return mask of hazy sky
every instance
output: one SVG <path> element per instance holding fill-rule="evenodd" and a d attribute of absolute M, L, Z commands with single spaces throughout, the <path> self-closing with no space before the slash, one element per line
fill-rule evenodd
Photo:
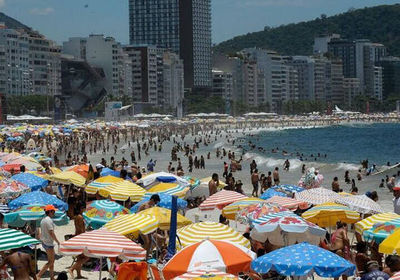
<path fill-rule="evenodd" d="M 112 36 L 122 43 L 128 43 L 128 0 L 0 0 L 0 11 L 19 20 L 23 23 L 34 28 L 51 39 L 61 42 L 72 36 L 86 36 L 92 33 L 104 34 L 108 36 Z M 217 43 L 235 36 L 263 29 L 265 25 L 272 26 L 313 19 L 323 14 L 332 15 L 347 11 L 350 7 L 359 8 L 376 5 L 400 3 L 400 1 L 386 0 L 212 0 L 213 42 Z"/>

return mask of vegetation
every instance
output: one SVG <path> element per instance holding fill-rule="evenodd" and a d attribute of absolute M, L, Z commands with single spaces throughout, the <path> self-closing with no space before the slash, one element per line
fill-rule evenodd
<path fill-rule="evenodd" d="M 19 115 L 26 114 L 47 116 L 49 110 L 50 114 L 53 110 L 53 98 L 51 97 L 47 98 L 47 96 L 41 95 L 14 96 L 13 96 L 8 95 L 6 99 L 7 107 L 7 114 L 15 115 Z M 47 106 L 48 103 L 48 108 Z"/>
<path fill-rule="evenodd" d="M 400 4 L 394 5 L 385 5 L 355 10 L 351 8 L 348 12 L 329 17 L 323 15 L 315 20 L 293 24 L 284 25 L 274 28 L 267 27 L 262 31 L 251 33 L 233 38 L 220 44 L 215 47 L 215 51 L 228 54 L 236 52 L 249 47 L 257 47 L 271 49 L 285 55 L 311 55 L 314 38 L 318 36 L 335 33 L 340 34 L 343 38 L 352 39 L 369 39 L 374 42 L 382 43 L 387 47 L 391 55 L 400 55 Z"/>

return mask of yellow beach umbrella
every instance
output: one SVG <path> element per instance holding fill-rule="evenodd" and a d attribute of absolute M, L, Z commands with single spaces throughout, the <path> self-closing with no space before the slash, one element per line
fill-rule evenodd
<path fill-rule="evenodd" d="M 50 171 L 51 170 L 53 174 L 57 174 L 62 172 L 62 170 L 56 167 L 50 167 Z"/>
<path fill-rule="evenodd" d="M 129 214 L 127 215 L 120 215 L 115 218 L 106 224 L 105 227 L 110 230 L 119 233 L 123 235 L 128 235 L 137 238 L 140 233 L 145 235 L 154 232 L 158 227 L 158 220 L 154 216 L 138 214 Z"/>
<path fill-rule="evenodd" d="M 165 208 L 157 207 L 152 207 L 137 213 L 143 215 L 148 215 L 152 216 L 156 218 L 159 224 L 158 227 L 159 228 L 163 230 L 168 230 L 170 227 L 171 214 L 171 210 Z M 179 228 L 192 224 L 192 222 L 181 214 L 177 214 L 177 227 Z"/>
<path fill-rule="evenodd" d="M 147 190 L 146 196 L 150 196 L 154 194 L 161 193 L 172 195 L 174 195 L 180 198 L 184 198 L 186 194 L 189 191 L 190 187 L 175 183 L 160 183 L 156 185 Z"/>
<path fill-rule="evenodd" d="M 229 226 L 214 222 L 201 222 L 189 225 L 182 228 L 177 231 L 177 235 L 179 238 L 177 244 L 179 246 L 182 248 L 191 244 L 203 241 L 204 239 L 208 239 L 229 241 L 238 244 L 250 249 L 251 247 L 249 240 L 247 239 L 241 234 L 230 227 Z"/>
<path fill-rule="evenodd" d="M 237 201 L 229 205 L 225 206 L 222 210 L 222 215 L 224 215 L 227 219 L 234 220 L 236 217 L 237 212 L 250 205 L 265 202 L 265 200 L 258 198 L 253 197 L 249 198 L 245 198 Z"/>
<path fill-rule="evenodd" d="M 390 255 L 395 254 L 399 255 L 400 253 L 400 231 L 399 229 L 397 230 L 386 238 L 379 246 L 379 252 L 381 253 Z"/>
<path fill-rule="evenodd" d="M 89 194 L 96 194 L 99 190 L 111 185 L 115 183 L 124 181 L 124 179 L 118 177 L 110 176 L 111 175 L 107 176 L 101 177 L 88 184 L 85 189 L 85 192 Z"/>
<path fill-rule="evenodd" d="M 109 186 L 107 186 L 99 190 L 99 194 L 104 197 L 110 197 L 115 200 L 121 201 L 125 201 L 129 199 L 134 202 L 139 202 L 137 201 L 143 200 L 142 199 L 146 192 L 145 189 L 144 189 L 137 185 L 129 181 L 125 180 L 122 181 L 118 182 L 116 182 Z"/>
<path fill-rule="evenodd" d="M 329 202 L 322 204 L 318 205 L 303 213 L 302 216 L 305 219 L 321 227 L 327 227 L 334 226 L 338 220 L 339 221 L 344 222 L 349 224 L 356 223 L 360 218 L 360 213 L 351 210 L 346 206 L 339 204 Z"/>
<path fill-rule="evenodd" d="M 56 182 L 63 184 L 71 184 L 75 185 L 79 187 L 83 187 L 85 185 L 86 181 L 86 179 L 84 177 L 77 173 L 73 171 L 63 171 L 63 172 L 49 176 L 48 180 Z"/>
<path fill-rule="evenodd" d="M 386 212 L 388 213 L 382 213 L 373 215 L 360 221 L 355 224 L 355 231 L 361 235 L 363 234 L 363 232 L 372 228 L 374 224 L 378 223 L 382 223 L 396 219 L 400 219 L 400 215 L 390 212 Z"/>

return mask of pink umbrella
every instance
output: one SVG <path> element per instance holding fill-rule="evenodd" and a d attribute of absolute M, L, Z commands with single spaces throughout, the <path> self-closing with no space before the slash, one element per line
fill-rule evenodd
<path fill-rule="evenodd" d="M 231 191 L 223 190 L 221 191 L 216 193 L 207 198 L 207 199 L 200 204 L 199 209 L 203 211 L 208 210 L 213 210 L 216 208 L 221 209 L 230 204 L 241 199 L 246 198 L 246 196 L 234 191 Z"/>

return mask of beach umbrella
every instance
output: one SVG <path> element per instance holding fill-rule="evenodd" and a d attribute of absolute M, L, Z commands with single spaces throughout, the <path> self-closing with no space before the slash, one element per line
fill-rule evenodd
<path fill-rule="evenodd" d="M 30 188 L 26 185 L 18 181 L 13 180 L 9 179 L 4 180 L 0 181 L 0 197 L 6 197 L 4 198 L 14 197 L 23 193 L 26 193 L 30 191 Z"/>
<path fill-rule="evenodd" d="M 266 201 L 265 200 L 258 198 L 252 197 L 250 198 L 244 198 L 230 204 L 226 206 L 222 209 L 222 213 L 226 218 L 231 220 L 235 220 L 237 212 L 246 207 L 250 205 L 261 203 Z"/>
<path fill-rule="evenodd" d="M 84 177 L 77 173 L 73 171 L 63 171 L 63 172 L 51 175 L 48 178 L 49 181 L 53 181 L 62 184 L 68 185 L 72 184 L 79 187 L 83 187 L 85 185 L 86 181 Z"/>
<path fill-rule="evenodd" d="M 382 207 L 377 203 L 376 202 L 365 195 L 350 195 L 348 196 L 340 196 L 334 201 L 336 202 L 347 206 L 352 210 L 356 211 L 363 214 L 370 214 L 383 213 L 384 211 Z"/>
<path fill-rule="evenodd" d="M 388 279 L 390 280 L 400 280 L 400 272 L 396 272 L 393 276 Z"/>
<path fill-rule="evenodd" d="M 260 197 L 262 199 L 266 200 L 272 197 L 277 196 L 284 197 L 288 197 L 288 195 L 287 194 L 276 190 L 271 188 L 268 189 L 263 193 L 262 194 Z"/>
<path fill-rule="evenodd" d="M 82 164 L 78 165 L 75 165 L 66 169 L 66 171 L 73 171 L 77 173 L 83 177 L 85 178 L 89 178 L 88 177 L 89 172 L 90 164 Z"/>
<path fill-rule="evenodd" d="M 363 234 L 363 232 L 373 227 L 374 224 L 378 223 L 382 223 L 396 219 L 400 219 L 400 215 L 394 213 L 388 212 L 386 213 L 376 214 L 364 219 L 360 221 L 355 224 L 355 231 L 361 235 Z"/>
<path fill-rule="evenodd" d="M 61 254 L 69 256 L 77 256 L 83 254 L 86 256 L 93 258 L 100 258 L 100 272 L 99 279 L 101 279 L 102 263 L 102 257 L 118 257 L 127 260 L 144 260 L 146 257 L 146 251 L 141 246 L 120 234 L 104 229 L 97 230 L 86 232 L 76 236 L 60 244 L 59 250 Z"/>
<path fill-rule="evenodd" d="M 172 279 L 177 280 L 198 280 L 202 279 L 206 280 L 230 280 L 239 279 L 239 277 L 219 270 L 214 269 L 211 269 L 207 270 L 196 270 L 188 272 L 174 278 Z"/>
<path fill-rule="evenodd" d="M 301 192 L 305 190 L 305 188 L 295 185 L 285 184 L 281 184 L 283 185 L 279 185 L 271 187 L 271 189 L 272 189 L 286 193 L 289 195 L 293 193 L 296 193 Z"/>
<path fill-rule="evenodd" d="M 182 178 L 189 182 L 190 186 L 190 190 L 192 190 L 199 186 L 201 182 L 199 179 L 191 177 L 192 176 L 183 176 Z"/>
<path fill-rule="evenodd" d="M 28 235 L 14 229 L 4 228 L 0 230 L 0 251 L 6 251 L 32 245 L 40 244 L 40 241 L 31 237 Z"/>
<path fill-rule="evenodd" d="M 310 189 L 297 193 L 295 193 L 295 198 L 302 201 L 306 202 L 310 204 L 315 204 L 313 205 L 321 204 L 329 202 L 333 202 L 340 198 L 340 195 L 330 190 L 320 187 L 321 188 L 316 188 Z"/>
<path fill-rule="evenodd" d="M 20 170 L 21 164 L 6 164 L 1 167 L 1 170 L 8 172 L 13 173 L 15 174 L 20 172 Z"/>
<path fill-rule="evenodd" d="M 158 222 L 158 228 L 162 230 L 167 230 L 170 228 L 171 214 L 171 210 L 169 209 L 158 207 L 152 207 L 145 210 L 138 212 L 139 214 L 153 216 Z M 178 228 L 186 226 L 192 224 L 192 222 L 182 215 L 181 214 L 177 214 L 177 226 Z"/>
<path fill-rule="evenodd" d="M 226 225 L 214 222 L 206 221 L 192 224 L 182 228 L 177 231 L 178 240 L 178 244 L 182 248 L 187 246 L 201 241 L 207 239 L 227 241 L 238 244 L 247 248 L 251 249 L 251 245 L 248 239 L 247 239 L 240 233 L 236 231 L 232 228 Z"/>
<path fill-rule="evenodd" d="M 114 176 L 109 175 L 107 176 L 101 177 L 95 180 L 88 184 L 85 188 L 85 192 L 89 194 L 96 194 L 99 190 L 108 186 L 110 186 L 114 183 L 121 182 L 125 180 L 123 179 L 118 177 L 114 177 Z"/>
<path fill-rule="evenodd" d="M 215 269 L 236 275 L 241 272 L 246 272 L 250 270 L 250 263 L 255 257 L 255 253 L 249 249 L 228 241 L 212 240 L 203 240 L 203 241 L 190 245 L 184 248 L 169 260 L 162 270 L 164 278 L 166 280 L 172 279 L 187 272 L 202 269 L 204 270 Z"/>
<path fill-rule="evenodd" d="M 24 194 L 17 198 L 11 201 L 8 205 L 11 209 L 16 209 L 26 205 L 38 204 L 39 205 L 52 205 L 56 208 L 63 211 L 67 211 L 68 209 L 68 204 L 59 199 L 54 196 L 41 191 L 35 191 L 28 193 Z"/>
<path fill-rule="evenodd" d="M 10 208 L 5 204 L 0 204 L 0 214 L 4 215 L 5 214 L 10 212 Z"/>
<path fill-rule="evenodd" d="M 109 168 L 106 167 L 101 170 L 100 175 L 101 177 L 108 176 L 120 177 L 120 172 L 118 171 L 113 170 Z"/>
<path fill-rule="evenodd" d="M 400 253 L 400 230 L 396 230 L 380 243 L 379 248 L 379 252 L 381 253 L 390 255 L 395 254 L 399 255 Z"/>
<path fill-rule="evenodd" d="M 157 206 L 164 208 L 171 209 L 172 205 L 172 195 L 167 194 L 163 193 L 156 193 L 158 194 L 160 198 L 160 202 L 156 204 L 158 205 Z M 140 206 L 144 203 L 150 200 L 150 197 L 145 195 L 145 196 L 142 200 L 137 203 L 130 209 L 132 211 L 130 212 L 136 213 Z M 178 209 L 185 209 L 187 206 L 187 201 L 179 198 L 178 197 L 177 202 Z"/>
<path fill-rule="evenodd" d="M 295 214 L 289 211 L 288 211 L 266 215 L 251 222 L 255 226 L 251 231 L 250 235 L 252 239 L 264 243 L 268 240 L 272 244 L 282 246 L 284 246 L 306 241 L 313 244 L 318 245 L 320 241 L 325 235 L 326 231 L 318 226 L 307 221 Z"/>
<path fill-rule="evenodd" d="M 128 235 L 137 238 L 141 234 L 145 235 L 154 232 L 158 227 L 158 223 L 157 219 L 153 216 L 144 215 L 140 214 L 130 214 L 126 215 L 120 215 L 115 218 L 103 226 L 110 230 L 124 235 Z"/>
<path fill-rule="evenodd" d="M 360 220 L 360 215 L 358 212 L 350 210 L 347 206 L 329 202 L 331 203 L 326 203 L 315 206 L 302 214 L 302 217 L 308 221 L 316 224 L 322 227 L 326 227 L 335 226 L 337 221 L 340 221 L 349 224 L 355 223 Z"/>
<path fill-rule="evenodd" d="M 396 219 L 394 220 L 389 221 L 382 223 L 376 223 L 369 229 L 363 232 L 363 236 L 366 241 L 370 241 L 373 240 L 377 243 L 380 243 L 390 235 L 400 228 L 400 219 Z"/>
<path fill-rule="evenodd" d="M 237 220 L 242 223 L 250 223 L 250 222 L 268 214 L 281 212 L 284 211 L 289 211 L 289 209 L 280 206 L 276 204 L 266 203 L 268 202 L 264 202 L 262 203 L 254 204 L 246 207 L 239 211 L 236 216 Z"/>
<path fill-rule="evenodd" d="M 26 225 L 26 223 L 33 221 L 35 222 L 36 226 L 40 226 L 41 220 L 46 217 L 45 210 L 46 205 L 36 204 L 32 204 L 30 205 L 25 205 L 6 214 L 4 214 L 4 222 L 11 226 L 16 227 L 22 227 Z M 52 219 L 57 226 L 67 225 L 69 221 L 68 217 L 64 211 L 56 210 L 55 215 Z"/>
<path fill-rule="evenodd" d="M 13 176 L 10 178 L 12 179 L 22 183 L 26 185 L 32 190 L 34 191 L 39 190 L 47 186 L 48 185 L 48 181 L 45 179 L 35 175 L 31 173 L 29 173 L 23 172 L 25 173 L 20 173 Z"/>
<path fill-rule="evenodd" d="M 160 194 L 160 193 L 177 196 L 179 198 L 184 198 L 186 194 L 189 190 L 189 185 L 185 185 L 173 183 L 158 183 L 148 189 L 145 195 L 145 197 L 150 197 L 154 194 Z"/>
<path fill-rule="evenodd" d="M 0 157 L 1 161 L 6 162 L 8 162 L 16 159 L 22 156 L 20 153 L 12 152 L 14 153 L 9 153 L 3 156 Z"/>
<path fill-rule="evenodd" d="M 247 197 L 246 196 L 234 191 L 222 190 L 212 195 L 200 204 L 199 209 L 203 211 L 209 210 L 213 210 L 216 208 L 221 209 L 225 207 L 225 206 L 242 199 Z"/>
<path fill-rule="evenodd" d="M 123 201 L 125 201 L 129 199 L 133 202 L 137 202 L 141 200 L 145 194 L 145 190 L 139 186 L 129 181 L 125 180 L 111 184 L 113 185 L 107 186 L 99 190 L 99 194 L 102 196 L 107 198 L 110 197 L 114 200 Z"/>
<path fill-rule="evenodd" d="M 30 157 L 21 157 L 14 160 L 8 162 L 9 165 L 24 165 L 27 171 L 28 170 L 34 170 L 43 169 L 43 166 L 38 162 L 34 159 Z M 4 165 L 3 168 L 5 167 Z"/>
<path fill-rule="evenodd" d="M 115 202 L 108 200 L 96 200 L 87 204 L 86 210 L 83 214 L 84 219 L 87 225 L 94 229 L 98 229 L 105 225 L 105 224 L 113 219 L 118 215 L 131 214 L 130 210 Z"/>
<path fill-rule="evenodd" d="M 322 277 L 339 277 L 342 275 L 353 276 L 356 269 L 355 265 L 334 253 L 316 246 L 304 242 L 304 243 L 297 244 L 285 247 L 264 255 L 258 258 L 252 262 L 251 267 L 254 271 L 263 274 L 267 273 L 271 270 L 286 276 L 305 276 L 314 273 Z"/>
<path fill-rule="evenodd" d="M 277 204 L 285 208 L 287 208 L 291 210 L 301 209 L 305 209 L 309 208 L 309 204 L 305 202 L 295 199 L 287 197 L 275 196 L 274 196 L 270 198 L 265 201 L 272 204 Z"/>
<path fill-rule="evenodd" d="M 139 184 L 143 185 L 146 189 L 154 185 L 154 184 L 163 183 L 175 183 L 188 187 L 190 187 L 190 183 L 186 180 L 176 175 L 170 173 L 164 172 L 155 172 L 157 173 L 152 173 L 144 176 L 136 182 Z"/>

